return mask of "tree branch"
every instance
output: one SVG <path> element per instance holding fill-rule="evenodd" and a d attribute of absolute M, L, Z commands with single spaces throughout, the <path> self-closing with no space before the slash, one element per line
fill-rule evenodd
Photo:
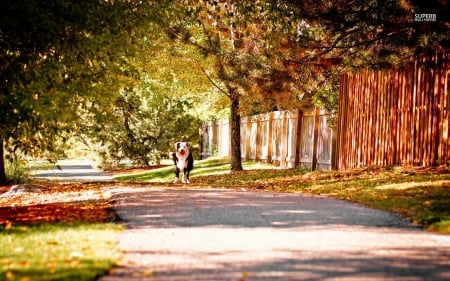
<path fill-rule="evenodd" d="M 197 60 L 193 59 L 189 59 L 195 61 L 197 66 L 205 75 L 212 85 L 222 93 L 228 97 L 231 98 L 230 94 L 225 90 L 218 85 L 210 76 L 206 71 L 200 64 Z"/>

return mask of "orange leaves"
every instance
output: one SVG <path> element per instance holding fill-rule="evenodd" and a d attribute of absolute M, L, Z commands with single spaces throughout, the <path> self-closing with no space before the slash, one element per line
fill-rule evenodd
<path fill-rule="evenodd" d="M 59 184 L 45 183 L 38 186 L 26 186 L 19 192 L 4 196 L 0 200 L 0 225 L 3 225 L 5 230 L 11 229 L 12 225 L 18 223 L 22 224 L 48 222 L 73 222 L 77 221 L 94 222 L 100 222 L 111 221 L 116 217 L 111 209 L 104 191 L 98 185 L 78 183 L 64 184 Z M 4 192 L 8 190 L 1 190 Z"/>
<path fill-rule="evenodd" d="M 108 221 L 113 215 L 111 210 L 109 210 L 109 206 L 107 203 L 82 205 L 74 203 L 68 204 L 47 204 L 28 206 L 0 207 L 0 224 L 4 224 L 6 229 L 11 228 L 11 223 L 24 223 L 47 222 L 69 222 L 78 221 L 101 222 Z"/>

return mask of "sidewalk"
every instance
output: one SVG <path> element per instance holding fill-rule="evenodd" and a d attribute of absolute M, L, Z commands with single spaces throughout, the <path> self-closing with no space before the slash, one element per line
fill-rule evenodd
<path fill-rule="evenodd" d="M 182 188 L 118 188 L 112 191 L 117 213 L 126 223 L 127 230 L 122 235 L 119 246 L 125 253 L 120 267 L 115 268 L 112 275 L 101 277 L 100 281 L 139 280 L 173 281 L 178 280 L 228 280 L 233 281 L 272 280 L 450 280 L 450 237 L 426 232 L 392 214 L 337 200 L 296 194 L 244 192 L 222 189 Z"/>
<path fill-rule="evenodd" d="M 62 160 L 57 162 L 57 167 L 47 170 L 37 170 L 32 172 L 32 177 L 39 179 L 53 180 L 60 181 L 78 181 L 82 182 L 91 181 L 108 181 L 112 180 L 112 176 L 106 174 L 101 171 L 94 168 L 95 164 L 89 160 Z"/>

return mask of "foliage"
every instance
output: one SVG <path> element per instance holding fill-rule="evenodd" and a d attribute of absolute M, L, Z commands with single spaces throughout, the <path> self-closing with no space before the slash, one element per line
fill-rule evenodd
<path fill-rule="evenodd" d="M 137 62 L 141 64 L 142 79 L 143 81 L 141 88 L 168 96 L 174 100 L 178 100 L 189 103 L 189 107 L 185 108 L 186 112 L 199 118 L 204 121 L 214 119 L 219 119 L 223 116 L 220 111 L 227 106 L 227 101 L 209 81 L 204 72 L 205 68 L 215 62 L 211 59 L 202 55 L 193 47 L 170 39 L 161 27 L 152 24 L 152 34 L 148 34 L 142 45 L 143 51 L 135 58 Z"/>
<path fill-rule="evenodd" d="M 169 129 L 184 131 L 183 120 L 216 119 L 227 105 L 230 109 L 232 136 L 232 170 L 240 170 L 239 116 L 279 109 L 302 108 L 317 105 L 336 111 L 338 74 L 344 69 L 365 66 L 377 67 L 398 66 L 412 58 L 415 54 L 448 47 L 448 4 L 438 0 L 429 2 L 392 0 L 384 1 L 296 1 L 292 0 L 220 1 L 215 0 L 135 1 L 44 0 L 18 1 L 5 0 L 0 3 L 0 103 L 3 112 L 0 118 L 0 143 L 5 143 L 8 151 L 36 155 L 55 148 L 55 142 L 61 139 L 64 144 L 74 131 L 81 139 L 103 133 L 96 139 L 105 144 L 103 153 L 111 159 L 132 158 L 142 163 L 156 161 L 169 147 L 171 136 L 159 135 L 156 130 L 170 125 L 165 114 L 167 107 L 181 109 L 175 113 L 181 127 Z M 436 13 L 436 22 L 416 22 L 414 14 Z M 0 164 L 0 181 L 5 183 L 4 168 Z M 163 96 L 162 104 L 148 104 L 147 100 L 161 101 Z M 149 122 L 148 116 L 155 116 L 156 111 L 159 119 Z M 151 141 L 158 136 L 161 141 Z"/>
<path fill-rule="evenodd" d="M 28 184 L 11 187 L 8 195 L 4 194 L 0 199 L 0 242 L 2 246 L 0 250 L 0 280 L 94 280 L 98 277 L 105 274 L 118 261 L 119 255 L 117 248 L 117 237 L 123 226 L 107 223 L 115 218 L 107 201 L 108 196 L 103 189 L 103 185 L 83 184 L 79 183 L 61 184 L 41 182 L 37 185 Z"/>
<path fill-rule="evenodd" d="M 190 46 L 194 46 L 199 52 L 214 62 L 208 67 L 200 67 L 213 86 L 222 94 L 229 98 L 230 111 L 231 145 L 231 170 L 236 171 L 242 170 L 240 150 L 240 116 L 257 108 L 258 103 L 262 103 L 264 108 L 269 103 L 269 107 L 276 106 L 276 102 L 272 102 L 272 98 L 261 91 L 255 91 L 261 88 L 257 85 L 263 81 L 271 85 L 270 89 L 278 87 L 277 92 L 283 92 L 277 97 L 293 102 L 288 93 L 281 86 L 285 84 L 294 85 L 287 81 L 285 73 L 278 71 L 277 66 L 281 66 L 274 51 L 267 46 L 264 35 L 261 31 L 261 27 L 271 23 L 270 21 L 276 19 L 260 15 L 267 11 L 261 1 L 257 1 L 249 5 L 235 1 L 182 1 L 173 3 L 174 8 L 179 10 L 184 16 L 179 17 L 175 20 L 171 19 L 164 23 L 163 27 L 171 38 Z M 271 79 L 270 74 L 283 73 L 276 79 Z"/>
<path fill-rule="evenodd" d="M 444 47 L 448 47 L 448 4 L 438 1 L 431 1 L 427 2 L 390 0 L 386 1 L 340 1 L 336 2 L 328 1 L 295 1 L 285 0 L 284 3 L 292 8 L 292 16 L 303 20 L 308 28 L 301 28 L 297 34 L 293 34 L 289 40 L 304 51 L 301 58 L 302 60 L 314 58 L 317 62 L 328 63 L 336 61 L 348 66 L 378 67 L 389 66 L 397 66 L 412 59 L 419 53 L 435 50 Z M 436 14 L 436 21 L 416 21 L 416 14 L 424 14 Z"/>
<path fill-rule="evenodd" d="M 103 167 L 109 161 L 113 161 L 105 167 L 111 168 L 118 165 L 121 160 L 133 160 L 135 165 L 148 165 L 151 163 L 159 163 L 161 158 L 166 158 L 175 141 L 180 140 L 191 141 L 195 142 L 198 137 L 198 132 L 199 120 L 188 113 L 186 109 L 191 105 L 187 101 L 175 100 L 166 95 L 152 92 L 122 91 L 119 98 L 116 101 L 114 109 L 107 121 L 100 123 L 101 129 L 95 130 L 95 134 L 91 136 L 92 139 L 97 140 L 103 143 Z"/>
<path fill-rule="evenodd" d="M 159 163 L 160 159 L 168 157 L 168 152 L 172 150 L 175 142 L 181 140 L 190 141 L 194 144 L 194 148 L 198 138 L 198 127 L 201 119 L 206 120 L 219 117 L 222 101 L 214 96 L 214 92 L 198 65 L 207 62 L 193 50 L 182 45 L 178 45 L 167 38 L 157 25 L 151 24 L 151 32 L 143 32 L 142 36 L 134 40 L 135 48 L 141 50 L 128 60 L 129 66 L 133 71 L 135 77 L 125 81 L 123 88 L 118 91 L 118 95 L 112 101 L 109 106 L 102 107 L 102 111 L 94 115 L 91 110 L 84 112 L 84 122 L 79 124 L 81 133 L 79 137 L 84 140 L 90 139 L 100 144 L 99 150 L 103 160 L 103 168 L 112 168 L 116 166 L 123 160 L 131 160 L 136 165 L 148 165 L 152 163 Z M 198 152 L 193 149 L 194 155 Z"/>
<path fill-rule="evenodd" d="M 26 182 L 29 180 L 29 176 L 28 171 L 25 164 L 22 160 L 16 157 L 11 159 L 8 159 L 5 163 L 5 171 L 7 176 L 13 184 L 14 183 L 21 183 Z"/>
<path fill-rule="evenodd" d="M 0 3 L 0 100 L 2 111 L 0 118 L 0 143 L 4 143 L 10 152 L 20 151 L 24 153 L 33 154 L 52 149 L 54 140 L 63 133 L 69 132 L 76 128 L 73 123 L 79 119 L 78 110 L 83 109 L 98 109 L 109 102 L 111 95 L 120 83 L 118 77 L 130 75 L 125 68 L 121 68 L 125 52 L 130 49 L 130 35 L 147 9 L 139 1 L 93 1 L 85 0 L 73 2 L 68 0 L 46 1 L 16 1 L 5 0 Z M 2 183 L 7 179 L 1 178 Z"/>

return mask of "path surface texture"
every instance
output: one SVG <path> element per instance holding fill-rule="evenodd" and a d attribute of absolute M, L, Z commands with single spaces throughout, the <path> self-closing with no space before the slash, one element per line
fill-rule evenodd
<path fill-rule="evenodd" d="M 450 280 L 450 237 L 429 233 L 414 227 L 404 220 L 392 214 L 337 200 L 296 194 L 249 192 L 221 189 L 198 189 L 192 188 L 120 188 L 112 191 L 117 213 L 124 221 L 127 228 L 120 240 L 120 247 L 124 252 L 122 265 L 113 270 L 112 275 L 103 277 L 100 281 L 132 280 L 199 281 L 228 280 L 232 281 L 271 280 Z"/>
<path fill-rule="evenodd" d="M 112 180 L 112 177 L 95 168 L 95 162 L 88 160 L 62 160 L 57 163 L 56 167 L 48 170 L 38 170 L 32 172 L 32 176 L 38 179 L 42 179 L 60 181 L 62 182 L 67 181 L 108 181 Z"/>

